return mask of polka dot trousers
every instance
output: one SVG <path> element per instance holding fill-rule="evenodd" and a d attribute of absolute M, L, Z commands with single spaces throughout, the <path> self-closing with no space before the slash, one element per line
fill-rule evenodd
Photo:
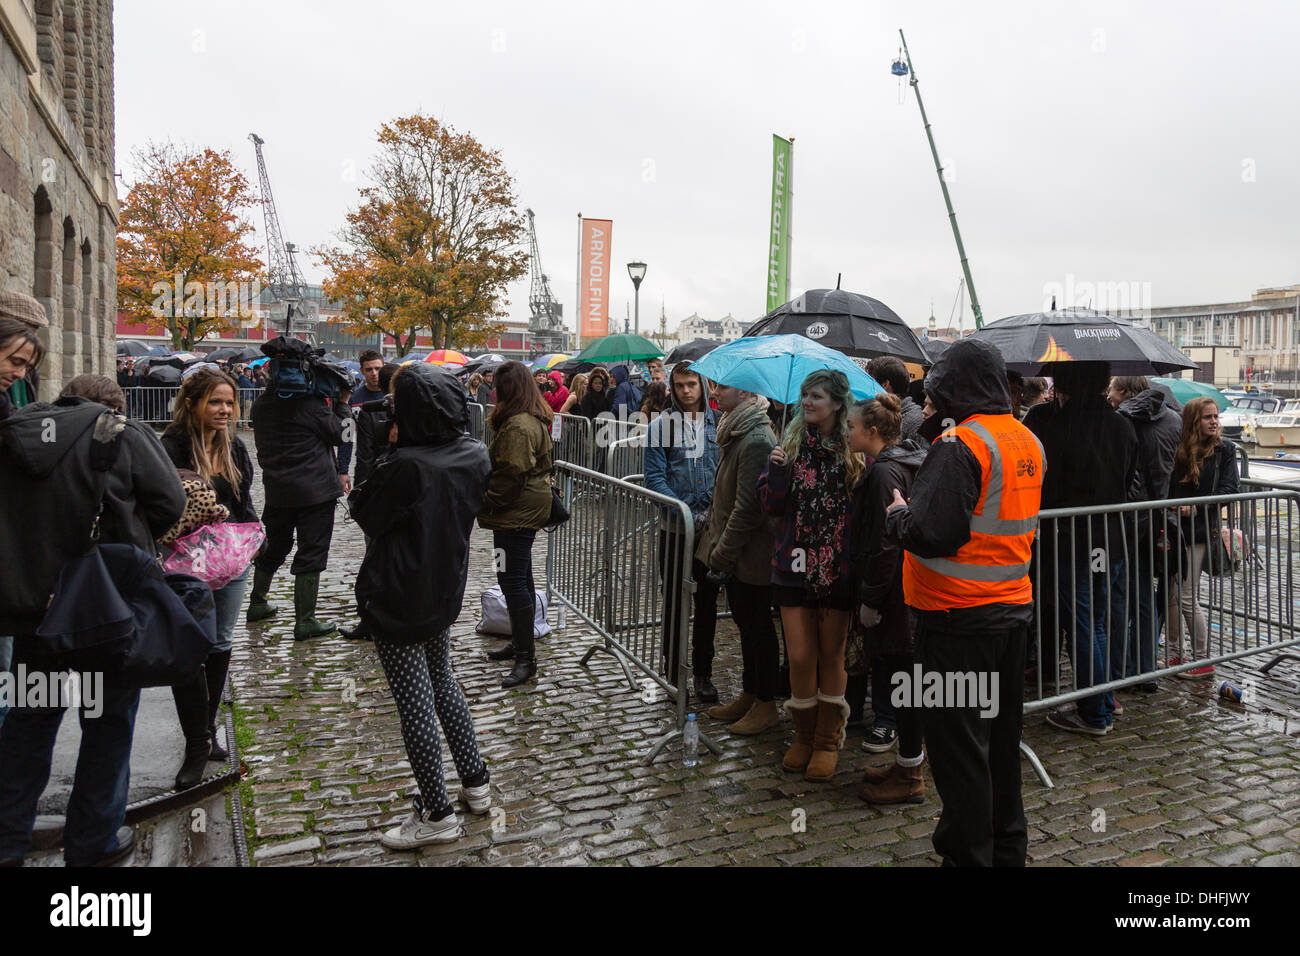
<path fill-rule="evenodd" d="M 374 644 L 397 704 L 405 746 L 420 791 L 422 807 L 434 817 L 441 817 L 452 808 L 446 791 L 438 724 L 446 735 L 458 775 L 464 785 L 475 786 L 487 781 L 488 773 L 478 749 L 470 713 L 461 689 L 452 671 L 449 656 L 450 633 L 445 631 L 423 644 L 401 645 L 386 642 L 376 634 Z"/>

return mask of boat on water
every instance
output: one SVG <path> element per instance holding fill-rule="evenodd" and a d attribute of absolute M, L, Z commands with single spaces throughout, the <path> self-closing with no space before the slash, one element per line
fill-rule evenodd
<path fill-rule="evenodd" d="M 1260 415 L 1254 422 L 1253 435 L 1257 450 L 1261 452 L 1292 453 L 1300 454 L 1300 399 L 1292 399 L 1286 401 L 1280 409 L 1273 413 Z"/>
<path fill-rule="evenodd" d="M 1234 394 L 1225 390 L 1224 395 L 1232 401 L 1231 405 L 1220 414 L 1220 427 L 1223 435 L 1235 441 L 1258 442 L 1256 435 L 1259 422 L 1262 417 L 1274 415 L 1282 411 L 1284 403 L 1282 398 L 1266 394 Z M 1300 440 L 1300 431 L 1296 437 Z"/>

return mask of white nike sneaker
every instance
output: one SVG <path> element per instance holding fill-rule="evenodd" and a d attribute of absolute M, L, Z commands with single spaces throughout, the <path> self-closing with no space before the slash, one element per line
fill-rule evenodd
<path fill-rule="evenodd" d="M 381 844 L 388 849 L 397 850 L 407 850 L 434 844 L 454 842 L 463 834 L 458 817 L 454 812 L 441 820 L 426 820 L 418 802 L 408 817 L 401 825 L 384 832 L 381 837 Z"/>
<path fill-rule="evenodd" d="M 477 787 L 468 787 L 463 785 L 458 798 L 461 803 L 472 813 L 476 815 L 485 815 L 491 807 L 490 782 Z"/>

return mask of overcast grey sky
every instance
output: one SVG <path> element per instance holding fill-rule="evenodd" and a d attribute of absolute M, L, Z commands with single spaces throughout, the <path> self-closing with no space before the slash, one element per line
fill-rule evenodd
<path fill-rule="evenodd" d="M 256 186 L 251 130 L 260 133 L 286 238 L 305 248 L 331 239 L 362 184 L 382 121 L 424 110 L 502 152 L 523 205 L 535 209 L 543 263 L 573 326 L 578 213 L 613 220 L 613 262 L 643 258 L 642 331 L 666 305 L 670 328 L 691 312 L 752 320 L 763 313 L 773 132 L 796 137 L 792 292 L 835 284 L 882 299 L 913 325 L 926 321 L 932 301 L 941 326 L 947 323 L 962 272 L 914 97 L 888 72 L 904 28 L 940 154 L 951 170 L 950 188 L 986 320 L 1039 309 L 1050 286 L 1137 283 L 1154 307 L 1247 299 L 1256 287 L 1300 283 L 1300 8 L 1287 2 L 911 2 L 435 2 L 299 0 L 117 0 L 115 21 L 118 170 L 130 174 L 130 151 L 153 138 L 230 149 Z M 621 319 L 633 287 L 620 267 L 613 282 L 611 319 Z M 527 281 L 511 286 L 511 316 L 527 318 Z M 314 261 L 306 260 L 309 279 L 323 277 Z"/>

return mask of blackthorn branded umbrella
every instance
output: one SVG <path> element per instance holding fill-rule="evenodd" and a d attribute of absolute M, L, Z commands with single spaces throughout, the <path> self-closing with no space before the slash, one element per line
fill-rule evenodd
<path fill-rule="evenodd" d="M 788 334 L 801 335 L 829 348 L 847 355 L 866 358 L 889 355 L 924 365 L 930 365 L 930 359 L 918 337 L 891 308 L 874 298 L 837 289 L 813 289 L 780 306 L 754 324 L 746 333 L 746 337 Z"/>
<path fill-rule="evenodd" d="M 1114 375 L 1149 375 L 1200 367 L 1178 349 L 1151 331 L 1128 320 L 1085 309 L 1065 309 L 1007 317 L 988 324 L 971 336 L 994 345 L 1001 353 L 1008 369 L 1031 375 L 1043 374 L 1044 366 L 1058 362 L 1108 362 Z"/>

